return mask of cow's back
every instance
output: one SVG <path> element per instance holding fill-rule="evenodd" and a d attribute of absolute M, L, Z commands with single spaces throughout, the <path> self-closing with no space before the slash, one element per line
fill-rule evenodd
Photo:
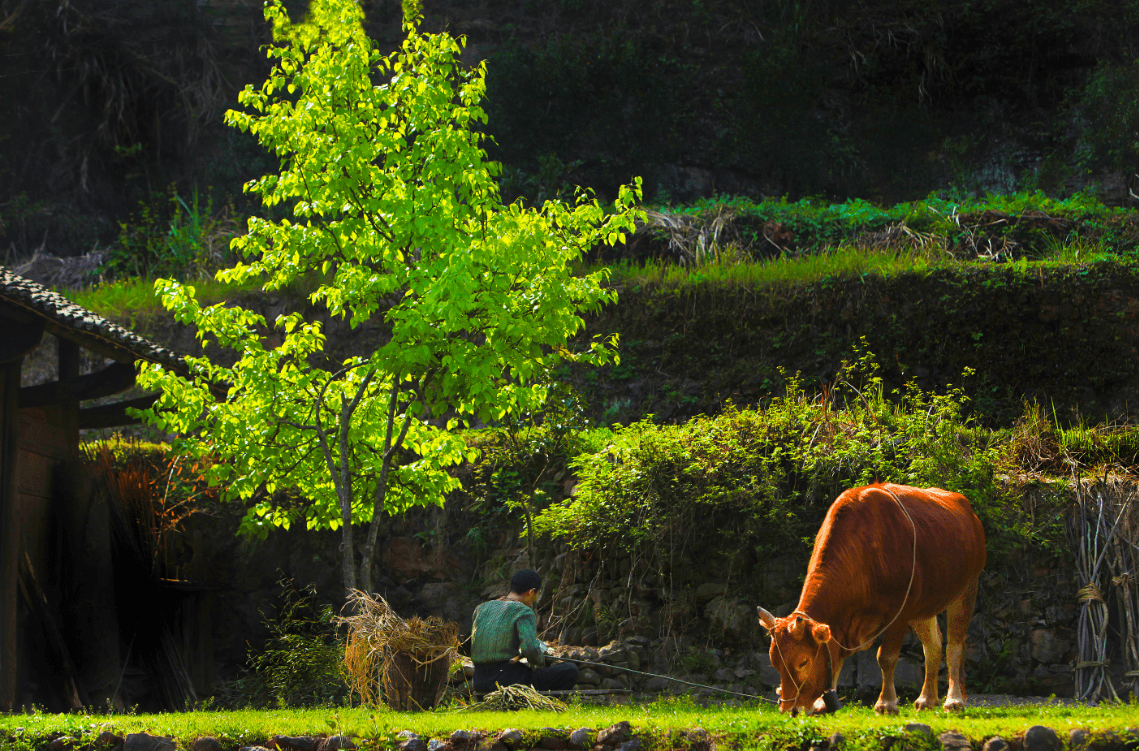
<path fill-rule="evenodd" d="M 812 614 L 825 611 L 838 617 L 874 619 L 885 613 L 898 614 L 905 621 L 940 613 L 980 573 L 985 561 L 985 534 L 967 499 L 958 494 L 935 488 L 923 489 L 891 484 L 878 484 L 846 490 L 832 505 L 816 538 L 799 608 Z"/>

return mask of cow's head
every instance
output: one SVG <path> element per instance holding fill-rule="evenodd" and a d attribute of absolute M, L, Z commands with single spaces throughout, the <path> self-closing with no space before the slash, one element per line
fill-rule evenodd
<path fill-rule="evenodd" d="M 757 608 L 760 623 L 771 635 L 770 659 L 782 678 L 779 693 L 781 711 L 790 711 L 794 717 L 800 709 L 807 709 L 813 714 L 835 711 L 841 706 L 831 687 L 833 672 L 833 660 L 830 652 L 831 630 L 827 624 L 819 623 L 799 613 L 783 618 L 777 618 L 763 608 Z"/>

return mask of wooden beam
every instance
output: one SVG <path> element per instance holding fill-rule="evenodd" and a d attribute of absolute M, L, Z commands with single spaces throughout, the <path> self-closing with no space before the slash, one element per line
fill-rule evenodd
<path fill-rule="evenodd" d="M 4 330 L 4 335 L 0 342 L 0 362 L 10 362 L 22 358 L 33 350 L 40 342 L 45 329 L 43 320 L 19 320 L 0 314 L 0 329 Z"/>
<path fill-rule="evenodd" d="M 150 395 L 105 405 L 78 410 L 78 429 L 94 429 L 116 427 L 137 424 L 141 421 L 126 414 L 126 408 L 146 409 L 153 405 L 160 394 Z"/>
<path fill-rule="evenodd" d="M 22 364 L 22 358 L 0 364 L 0 711 L 13 711 L 15 704 L 17 665 L 17 620 L 16 615 L 19 550 L 21 537 L 19 524 L 16 471 L 18 452 L 18 427 L 19 423 L 18 398 Z"/>
<path fill-rule="evenodd" d="M 64 339 L 57 339 L 58 381 L 65 381 L 79 377 L 80 373 L 80 346 L 74 342 Z"/>
<path fill-rule="evenodd" d="M 115 362 L 98 372 L 36 386 L 21 388 L 19 394 L 19 407 L 39 407 L 104 397 L 119 393 L 134 385 L 136 373 L 135 365 Z"/>

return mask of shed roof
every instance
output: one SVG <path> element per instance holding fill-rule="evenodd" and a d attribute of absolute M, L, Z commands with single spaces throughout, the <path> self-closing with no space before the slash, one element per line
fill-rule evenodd
<path fill-rule="evenodd" d="M 0 315 L 27 322 L 42 319 L 46 331 L 118 362 L 130 363 L 139 359 L 160 364 L 169 369 L 184 374 L 188 371 L 183 357 L 173 351 L 155 344 L 119 325 L 74 303 L 62 295 L 0 266 Z"/>

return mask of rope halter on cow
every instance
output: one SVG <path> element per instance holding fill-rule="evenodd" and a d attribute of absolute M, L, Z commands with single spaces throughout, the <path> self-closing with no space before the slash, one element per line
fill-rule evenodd
<path fill-rule="evenodd" d="M 911 524 L 913 535 L 913 544 L 911 568 L 911 574 L 903 601 L 896 614 L 880 631 L 854 648 L 846 647 L 835 638 L 832 630 L 831 640 L 842 650 L 851 653 L 860 651 L 871 644 L 895 623 L 902 613 L 908 601 L 916 574 L 917 531 L 915 522 L 896 494 L 883 485 L 878 486 L 891 496 Z M 826 688 L 822 696 L 825 705 L 830 712 L 836 711 L 842 707 L 834 687 L 835 679 L 832 653 L 828 645 L 820 644 L 820 648 L 826 648 L 827 668 Z M 796 695 L 791 699 L 785 700 L 780 696 L 781 703 L 793 703 L 797 701 L 802 689 L 795 679 L 789 665 L 783 655 L 777 639 L 773 632 L 772 641 L 785 667 L 789 679 L 796 689 Z M 800 616 L 812 623 L 822 624 L 803 610 L 797 609 L 790 614 Z M 819 656 L 816 650 L 815 660 Z"/>

